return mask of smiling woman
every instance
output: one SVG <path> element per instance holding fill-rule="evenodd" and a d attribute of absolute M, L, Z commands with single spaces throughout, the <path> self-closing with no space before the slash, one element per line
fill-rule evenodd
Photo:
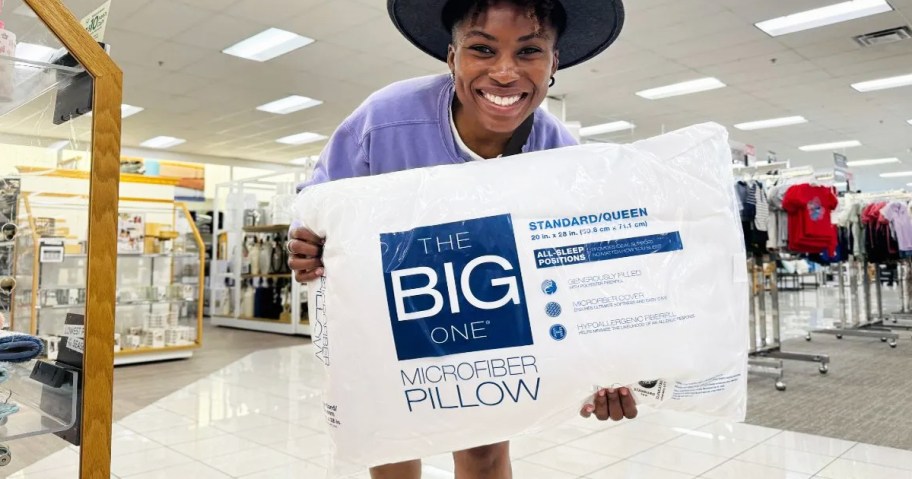
<path fill-rule="evenodd" d="M 476 161 L 573 145 L 577 142 L 555 117 L 540 109 L 558 69 L 579 64 L 599 54 L 618 38 L 625 16 L 621 0 L 388 0 L 388 9 L 394 25 L 416 47 L 449 65 L 450 74 L 418 78 L 395 83 L 371 95 L 335 132 L 321 156 L 311 180 L 301 188 L 333 180 L 393 172 L 413 168 Z M 512 477 L 508 442 L 454 453 L 456 476 L 461 479 L 508 479 Z M 292 228 L 288 249 L 292 254 L 289 264 L 299 281 L 306 282 L 323 275 L 322 248 L 325 241 L 304 228 Z M 594 403 L 580 413 L 603 420 L 636 417 L 636 406 L 627 389 L 603 390 Z M 421 466 L 418 460 L 371 469 L 373 479 L 419 479 Z"/>
<path fill-rule="evenodd" d="M 454 2 L 463 8 L 444 12 L 444 23 L 453 30 L 453 43 L 449 46 L 447 61 L 453 75 L 455 87 L 455 98 L 453 102 L 453 116 L 458 134 L 469 149 L 483 158 L 491 158 L 502 154 L 506 144 L 522 122 L 544 101 L 550 82 L 559 65 L 556 41 L 565 21 L 563 11 L 550 1 L 539 5 L 510 3 L 496 4 L 497 9 L 486 5 L 474 5 L 470 2 Z"/>

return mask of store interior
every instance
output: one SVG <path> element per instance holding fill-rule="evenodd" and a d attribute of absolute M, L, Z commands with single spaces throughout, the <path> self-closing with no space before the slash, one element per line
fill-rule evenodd
<path fill-rule="evenodd" d="M 580 418 L 512 441 L 513 476 L 521 479 L 696 478 L 912 478 L 912 168 L 912 0 L 799 0 L 787 1 L 627 0 L 624 33 L 607 51 L 584 64 L 558 72 L 543 106 L 583 144 L 636 142 L 695 124 L 715 121 L 728 129 L 745 243 L 750 291 L 748 409 L 743 425 L 703 415 L 644 410 L 638 419 L 608 423 Z M 117 216 L 111 478 L 283 479 L 324 477 L 331 464 L 331 445 L 321 403 L 322 368 L 313 353 L 308 284 L 296 282 L 285 250 L 298 186 L 311 178 L 320 154 L 342 121 L 372 93 L 398 80 L 449 73 L 446 66 L 411 46 L 392 25 L 383 0 L 68 0 L 61 2 L 103 47 L 123 73 Z M 80 344 L 93 287 L 88 284 L 93 218 L 93 143 L 106 123 L 90 114 L 92 81 L 84 68 L 25 0 L 5 0 L 0 10 L 0 297 L 4 332 L 40 341 L 29 361 L 67 361 Z M 52 387 L 37 380 L 29 362 L 0 367 L 0 449 L 0 479 L 73 479 L 87 476 L 79 435 L 80 376 L 69 373 Z M 834 226 L 824 238 L 792 230 L 792 213 L 814 206 L 832 217 Z M 291 32 L 282 47 L 230 49 L 238 43 L 271 28 Z M 444 454 L 424 460 L 424 478 L 454 478 L 453 458 Z M 342 465 L 346 477 L 370 478 L 363 465 Z M 833 200 L 808 206 L 807 192 Z"/>

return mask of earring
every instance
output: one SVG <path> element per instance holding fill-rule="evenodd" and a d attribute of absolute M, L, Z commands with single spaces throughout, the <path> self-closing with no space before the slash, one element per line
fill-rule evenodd
<path fill-rule="evenodd" d="M 554 76 L 553 76 L 550 78 L 549 87 L 553 87 L 555 85 L 556 81 Z"/>

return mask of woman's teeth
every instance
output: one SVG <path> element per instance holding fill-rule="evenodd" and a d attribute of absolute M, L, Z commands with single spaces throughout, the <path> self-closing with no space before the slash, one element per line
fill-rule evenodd
<path fill-rule="evenodd" d="M 502 97 L 494 95 L 488 93 L 484 93 L 483 96 L 489 101 L 497 105 L 506 107 L 511 106 L 517 103 L 522 97 L 521 95 L 517 95 L 508 97 Z"/>

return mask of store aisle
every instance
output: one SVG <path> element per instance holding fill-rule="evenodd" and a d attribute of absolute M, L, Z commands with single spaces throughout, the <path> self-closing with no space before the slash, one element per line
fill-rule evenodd
<path fill-rule="evenodd" d="M 114 427 L 112 474 L 121 479 L 191 478 L 198 479 L 299 479 L 322 478 L 328 461 L 329 441 L 322 428 L 316 363 L 312 361 L 309 346 L 297 346 L 255 352 L 193 383 L 120 420 Z M 513 451 L 517 479 L 612 478 L 660 479 L 695 478 L 804 478 L 855 479 L 912 478 L 912 452 L 754 426 L 718 422 L 711 418 L 684 414 L 648 413 L 635 421 L 613 424 L 579 420 L 552 430 L 514 441 Z M 9 477 L 15 479 L 70 477 L 77 464 L 76 452 L 67 448 Z M 426 479 L 452 478 L 450 457 L 440 456 L 426 460 Z"/>

